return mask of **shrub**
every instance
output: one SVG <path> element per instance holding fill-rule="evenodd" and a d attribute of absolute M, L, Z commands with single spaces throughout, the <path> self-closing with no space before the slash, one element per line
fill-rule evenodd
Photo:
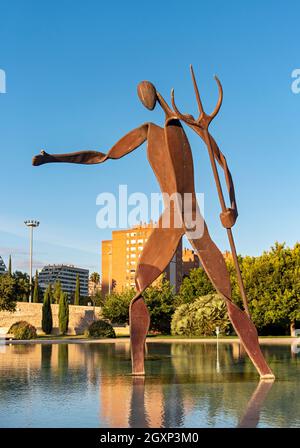
<path fill-rule="evenodd" d="M 13 334 L 14 338 L 20 340 L 25 340 L 34 339 L 37 337 L 36 328 L 27 322 L 25 321 L 20 321 L 15 323 L 10 327 L 9 332 L 11 334 Z"/>
<path fill-rule="evenodd" d="M 94 322 L 93 322 L 86 331 L 85 334 L 87 337 L 98 338 L 115 338 L 116 336 L 115 332 L 111 324 L 103 320 L 98 320 Z"/>
<path fill-rule="evenodd" d="M 210 336 L 215 335 L 216 327 L 220 328 L 221 333 L 225 334 L 230 331 L 231 327 L 227 312 L 226 306 L 224 300 L 220 298 L 217 294 L 209 294 L 194 301 L 196 302 L 184 304 L 178 307 L 175 312 L 172 319 L 171 328 L 173 335 L 196 336 Z"/>

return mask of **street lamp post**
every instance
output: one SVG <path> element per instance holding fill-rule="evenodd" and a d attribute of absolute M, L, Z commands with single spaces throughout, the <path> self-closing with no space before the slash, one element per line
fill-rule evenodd
<path fill-rule="evenodd" d="M 109 296 L 111 293 L 112 273 L 112 252 L 111 250 L 108 254 L 109 258 L 109 272 L 108 277 L 109 277 L 108 279 L 109 283 L 108 288 L 108 292 Z"/>
<path fill-rule="evenodd" d="M 217 343 L 217 362 L 216 369 L 218 373 L 220 372 L 220 368 L 219 355 L 219 338 L 220 330 L 219 326 L 216 327 Z"/>
<path fill-rule="evenodd" d="M 39 226 L 39 221 L 35 220 L 26 220 L 24 222 L 27 227 L 29 227 L 30 233 L 30 289 L 29 302 L 32 302 L 32 263 L 33 243 L 33 228 L 35 228 Z"/>

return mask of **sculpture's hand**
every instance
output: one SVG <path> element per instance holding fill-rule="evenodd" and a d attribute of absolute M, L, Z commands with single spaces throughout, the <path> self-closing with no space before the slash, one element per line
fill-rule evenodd
<path fill-rule="evenodd" d="M 83 151 L 66 154 L 49 154 L 43 150 L 42 150 L 40 154 L 32 158 L 32 165 L 37 166 L 42 165 L 48 163 L 68 163 L 89 164 L 96 164 L 104 162 L 109 157 L 105 154 L 100 152 L 94 151 Z"/>
<path fill-rule="evenodd" d="M 41 165 L 45 163 L 47 163 L 46 160 L 47 156 L 50 156 L 43 150 L 41 150 L 40 154 L 36 156 L 34 156 L 32 160 L 32 164 L 33 166 L 37 166 Z"/>
<path fill-rule="evenodd" d="M 237 215 L 236 210 L 235 210 L 231 208 L 227 208 L 225 212 L 220 213 L 220 219 L 223 226 L 223 227 L 228 228 L 229 228 L 233 227 L 236 221 L 237 217 Z"/>

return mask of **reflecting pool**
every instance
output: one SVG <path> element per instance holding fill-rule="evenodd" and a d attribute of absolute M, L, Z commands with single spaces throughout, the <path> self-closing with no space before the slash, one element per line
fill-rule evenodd
<path fill-rule="evenodd" d="M 238 342 L 217 344 L 211 341 L 203 343 L 192 341 L 151 342 L 147 343 L 146 377 L 133 377 L 129 374 L 131 370 L 129 342 L 120 340 L 114 343 L 73 343 L 0 345 L 0 427 L 300 427 L 300 406 L 298 400 L 300 393 L 300 353 L 288 343 L 281 345 L 262 345 L 262 349 L 276 376 L 276 382 L 259 382 L 257 374 Z"/>

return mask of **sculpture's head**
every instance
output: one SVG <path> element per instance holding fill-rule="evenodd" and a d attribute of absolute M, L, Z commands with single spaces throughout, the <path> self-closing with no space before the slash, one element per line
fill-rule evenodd
<path fill-rule="evenodd" d="M 143 81 L 138 84 L 137 90 L 138 94 L 138 95 L 142 103 L 147 109 L 152 110 L 154 109 L 156 104 L 157 98 L 157 94 L 156 90 L 154 86 L 151 82 L 147 81 Z"/>

